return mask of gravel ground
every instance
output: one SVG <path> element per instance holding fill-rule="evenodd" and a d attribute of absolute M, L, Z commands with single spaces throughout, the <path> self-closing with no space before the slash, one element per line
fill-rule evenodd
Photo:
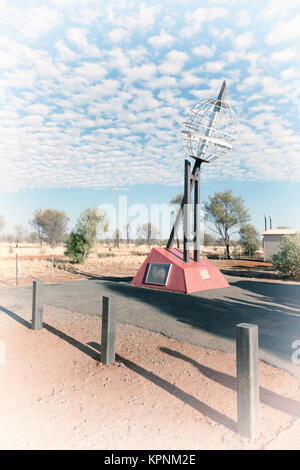
<path fill-rule="evenodd" d="M 299 379 L 262 361 L 259 366 L 260 382 L 260 411 L 261 433 L 259 438 L 252 443 L 237 434 L 235 354 L 205 348 L 121 322 L 117 326 L 116 362 L 110 366 L 100 364 L 99 345 L 102 325 L 98 316 L 79 313 L 59 306 L 46 305 L 43 331 L 30 330 L 31 308 L 30 296 L 25 300 L 17 300 L 10 288 L 0 292 L 2 309 L 0 316 L 0 340 L 5 343 L 6 359 L 0 366 L 1 383 L 6 385 L 0 389 L 0 449 L 7 449 L 189 449 L 252 449 L 285 448 L 300 449 L 299 426 L 300 409 L 299 404 L 300 394 Z"/>

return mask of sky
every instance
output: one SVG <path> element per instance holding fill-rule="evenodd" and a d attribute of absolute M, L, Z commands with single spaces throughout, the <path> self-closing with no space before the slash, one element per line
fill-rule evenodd
<path fill-rule="evenodd" d="M 300 31 L 300 5 L 298 0 L 272 0 L 150 1 L 54 0 L 42 1 L 0 0 L 0 212 L 6 219 L 5 233 L 13 232 L 15 225 L 23 224 L 29 231 L 28 221 L 36 208 L 64 210 L 70 218 L 70 229 L 83 209 L 104 204 L 118 204 L 119 196 L 128 196 L 128 204 L 166 204 L 182 190 L 185 153 L 182 145 L 181 130 L 184 118 L 195 105 L 207 99 L 216 98 L 224 78 L 229 86 L 225 100 L 233 109 L 238 119 L 238 135 L 234 149 L 215 162 L 203 165 L 201 177 L 201 201 L 218 191 L 233 190 L 234 195 L 243 197 L 254 224 L 261 233 L 264 228 L 264 214 L 271 215 L 274 227 L 283 225 L 300 228 L 299 196 L 300 168 L 300 78 L 299 55 Z"/>

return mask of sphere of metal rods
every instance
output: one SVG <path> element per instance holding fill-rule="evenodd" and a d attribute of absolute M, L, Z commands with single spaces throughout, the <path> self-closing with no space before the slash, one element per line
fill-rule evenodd
<path fill-rule="evenodd" d="M 192 157 L 207 161 L 212 161 L 225 155 L 232 147 L 236 139 L 237 125 L 237 119 L 235 114 L 231 107 L 224 102 L 219 100 L 210 99 L 200 103 L 193 108 L 186 118 L 183 124 L 182 136 L 184 148 L 188 155 Z"/>

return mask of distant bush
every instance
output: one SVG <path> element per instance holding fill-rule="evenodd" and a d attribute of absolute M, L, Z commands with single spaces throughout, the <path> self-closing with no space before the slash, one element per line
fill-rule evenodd
<path fill-rule="evenodd" d="M 116 255 L 117 254 L 111 252 L 109 253 L 101 253 L 97 254 L 98 259 L 110 257 L 115 257 Z"/>
<path fill-rule="evenodd" d="M 260 246 L 259 234 L 254 226 L 250 224 L 245 224 L 240 227 L 240 238 L 241 236 L 240 242 L 243 248 L 243 254 L 250 257 L 253 257 Z"/>
<path fill-rule="evenodd" d="M 275 269 L 284 277 L 288 277 L 296 280 L 300 280 L 300 234 L 295 234 L 289 235 L 283 237 L 280 244 L 280 250 L 277 254 L 273 255 L 272 261 Z"/>

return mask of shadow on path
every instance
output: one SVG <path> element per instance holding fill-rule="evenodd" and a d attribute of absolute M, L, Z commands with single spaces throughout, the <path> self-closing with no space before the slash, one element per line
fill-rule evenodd
<path fill-rule="evenodd" d="M 148 314 L 147 305 L 173 318 L 178 322 L 195 327 L 204 332 L 208 332 L 218 337 L 235 341 L 235 329 L 236 325 L 243 322 L 255 324 L 259 327 L 259 347 L 290 363 L 292 351 L 291 344 L 300 338 L 300 285 L 283 285 L 264 283 L 253 281 L 237 281 L 231 287 L 188 295 L 133 286 L 125 283 L 105 283 L 105 287 L 114 293 L 126 297 L 126 301 L 131 298 L 143 303 L 145 307 L 141 306 L 140 318 Z M 145 328 L 147 328 L 147 318 L 145 318 Z M 163 324 L 167 324 L 165 319 Z M 200 339 L 199 344 L 203 344 Z"/>
<path fill-rule="evenodd" d="M 74 338 L 59 330 L 45 322 L 43 322 L 43 328 L 59 337 L 71 345 L 75 347 L 85 354 L 89 355 L 94 360 L 100 361 L 99 353 L 96 353 L 94 350 L 80 342 Z M 24 319 L 20 316 L 12 311 L 7 309 L 0 305 L 0 311 L 6 314 L 14 320 L 21 324 L 28 329 L 32 329 L 32 323 Z"/>
<path fill-rule="evenodd" d="M 116 360 L 123 363 L 127 368 L 140 375 L 144 378 L 148 380 L 191 407 L 205 416 L 221 425 L 237 433 L 237 424 L 233 420 L 209 406 L 199 400 L 181 389 L 155 374 L 125 358 L 117 354 L 116 356 Z M 100 346 L 96 343 L 92 342 L 89 345 L 99 350 Z"/>
<path fill-rule="evenodd" d="M 233 420 L 179 388 L 162 378 L 127 359 L 119 355 L 116 355 L 116 360 L 123 363 L 127 368 L 140 375 L 196 410 L 208 418 L 237 433 L 237 425 Z M 233 390 L 236 390 L 236 379 L 229 375 L 204 366 L 190 358 L 176 351 L 162 347 L 161 351 L 178 359 L 187 361 L 197 368 L 200 372 L 216 382 L 221 384 Z M 48 331 L 82 352 L 98 362 L 102 359 L 99 353 L 101 351 L 101 347 L 98 343 L 92 342 L 85 344 L 79 341 L 54 327 L 44 322 L 43 327 Z M 299 416 L 299 402 L 292 399 L 282 397 L 275 393 L 261 387 L 261 400 L 266 404 L 281 411 L 288 413 L 293 416 Z M 24 319 L 19 315 L 1 306 L 0 311 L 6 314 L 27 328 L 31 330 L 31 323 Z"/>
<path fill-rule="evenodd" d="M 159 350 L 177 359 L 186 361 L 196 368 L 201 374 L 218 383 L 236 392 L 237 390 L 237 385 L 236 378 L 228 374 L 220 372 L 205 366 L 177 351 L 162 347 Z M 260 401 L 266 405 L 295 417 L 300 417 L 300 402 L 293 399 L 284 397 L 263 387 L 260 387 Z"/>
<path fill-rule="evenodd" d="M 221 413 L 215 410 L 211 407 L 203 403 L 194 397 L 153 373 L 148 371 L 142 367 L 119 355 L 116 355 L 116 360 L 123 363 L 127 368 L 140 375 L 196 410 L 219 424 L 224 426 L 237 433 L 237 426 L 235 422 Z M 43 328 L 57 336 L 93 359 L 97 361 L 101 360 L 99 353 L 101 353 L 101 346 L 97 343 L 91 342 L 86 345 L 54 327 L 44 322 L 43 323 Z M 0 307 L 0 311 L 8 315 L 16 321 L 20 323 L 27 328 L 31 330 L 31 323 L 25 320 L 21 317 L 13 312 L 3 307 Z"/>

